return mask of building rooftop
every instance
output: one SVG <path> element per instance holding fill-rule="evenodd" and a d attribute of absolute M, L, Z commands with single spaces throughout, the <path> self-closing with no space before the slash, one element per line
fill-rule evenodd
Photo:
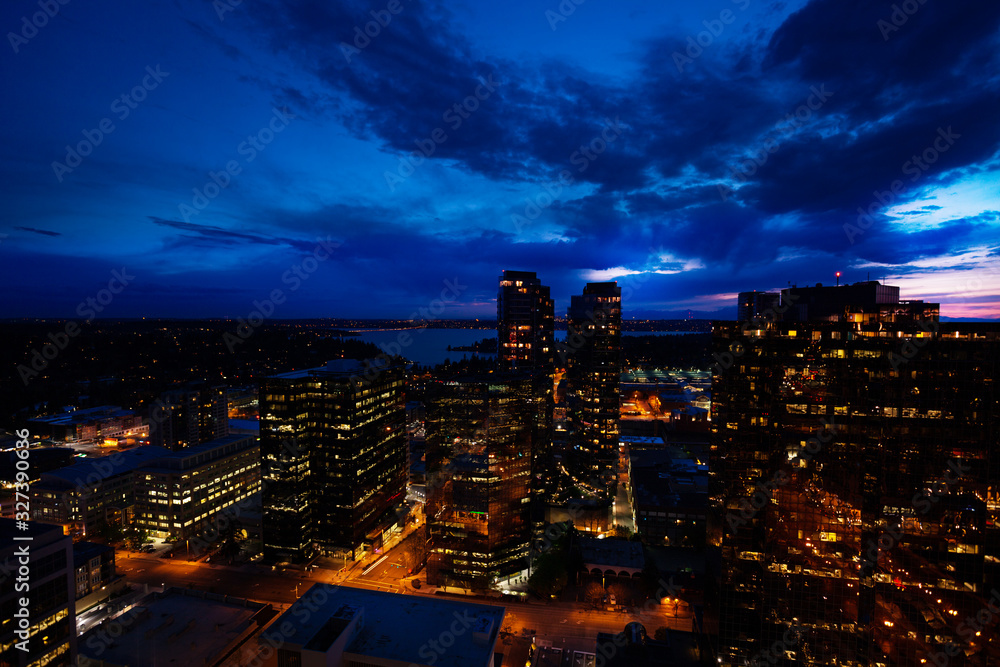
<path fill-rule="evenodd" d="M 229 421 L 230 434 L 248 433 L 249 434 L 259 434 L 259 419 L 230 419 Z"/>
<path fill-rule="evenodd" d="M 583 537 L 579 539 L 582 559 L 585 565 L 591 565 L 634 569 L 642 570 L 645 564 L 642 543 L 612 538 L 603 539 Z"/>
<path fill-rule="evenodd" d="M 0 518 L 0 549 L 10 548 L 16 545 L 30 544 L 45 535 L 45 543 L 50 542 L 64 534 L 62 528 L 58 526 L 31 521 L 27 522 L 27 530 L 22 530 L 18 528 L 14 519 Z M 33 538 L 32 542 L 14 540 L 15 536 L 29 536 Z"/>
<path fill-rule="evenodd" d="M 146 445 L 126 450 L 117 450 L 107 456 L 83 460 L 75 464 L 43 473 L 38 487 L 93 486 L 105 480 L 140 469 L 157 472 L 184 470 L 225 455 L 227 447 L 235 451 L 256 445 L 256 438 L 251 434 L 232 434 L 176 451 L 155 445 Z"/>
<path fill-rule="evenodd" d="M 105 457 L 84 460 L 69 466 L 50 471 L 42 474 L 42 483 L 53 481 L 57 481 L 75 485 L 95 484 L 101 481 L 133 470 L 144 464 L 171 454 L 171 450 L 155 445 L 145 445 L 122 451 L 116 451 Z"/>
<path fill-rule="evenodd" d="M 303 646 L 310 650 L 326 651 L 348 626 L 350 619 L 361 613 L 361 627 L 345 647 L 345 652 L 386 660 L 439 667 L 467 667 L 471 665 L 485 665 L 492 655 L 505 612 L 503 607 L 389 593 L 315 583 L 293 606 L 274 622 L 264 636 Z M 440 654 L 429 648 L 428 642 L 436 639 L 444 632 L 454 635 L 455 642 Z M 454 627 L 462 628 L 461 632 L 451 632 Z"/>
<path fill-rule="evenodd" d="M 683 453 L 675 445 L 664 449 L 638 450 L 630 451 L 629 461 L 630 469 L 629 483 L 631 488 L 633 501 L 637 508 L 670 508 L 689 513 L 707 511 L 708 477 L 707 457 L 693 458 L 678 455 Z"/>
<path fill-rule="evenodd" d="M 110 546 L 106 545 L 89 542 L 78 542 L 73 544 L 73 554 L 74 568 L 78 568 L 86 564 L 90 560 L 107 552 L 114 553 L 114 548 Z"/>
<path fill-rule="evenodd" d="M 145 462 L 137 467 L 145 471 L 162 473 L 167 472 L 188 470 L 212 460 L 255 446 L 257 442 L 256 436 L 245 434 L 231 434 L 189 447 L 174 451 L 168 451 L 166 455 Z"/>
<path fill-rule="evenodd" d="M 80 654 L 112 664 L 134 667 L 181 667 L 216 664 L 222 657 L 222 653 L 246 634 L 253 634 L 256 624 L 254 617 L 270 606 L 239 599 L 174 588 L 145 597 L 134 607 L 115 619 L 102 622 L 79 639 Z M 114 639 L 109 645 L 100 639 L 102 631 Z M 115 633 L 107 632 L 111 624 L 118 624 Z"/>
<path fill-rule="evenodd" d="M 664 444 L 663 438 L 658 436 L 654 437 L 640 436 L 620 436 L 620 442 L 630 444 L 662 445 Z"/>
<path fill-rule="evenodd" d="M 317 376 L 328 376 L 348 378 L 364 374 L 368 368 L 363 361 L 355 359 L 341 359 L 329 360 L 324 366 L 287 372 L 271 376 L 276 378 L 287 379 L 300 379 Z M 376 360 L 371 360 L 371 367 L 377 369 L 384 368 L 385 364 L 379 365 Z"/>
<path fill-rule="evenodd" d="M 92 408 L 68 411 L 61 413 L 39 417 L 29 420 L 31 422 L 53 425 L 67 425 L 82 424 L 99 419 L 134 415 L 135 411 L 121 408 L 120 406 L 105 405 Z"/>

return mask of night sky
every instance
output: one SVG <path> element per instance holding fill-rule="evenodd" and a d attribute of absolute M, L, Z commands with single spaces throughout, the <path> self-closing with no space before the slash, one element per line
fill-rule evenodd
<path fill-rule="evenodd" d="M 496 280 L 502 268 L 533 270 L 552 288 L 558 315 L 587 281 L 618 279 L 625 289 L 625 316 L 734 315 L 736 291 L 812 284 L 886 278 L 908 297 L 942 302 L 942 316 L 1000 318 L 1000 2 L 974 2 L 839 0 L 768 2 L 761 0 L 660 1 L 536 0 L 425 2 L 406 0 L 361 2 L 198 0 L 155 1 L 5 0 L 0 11 L 3 94 L 0 104 L 0 272 L 4 285 L 1 317 L 78 317 L 78 305 L 107 287 L 117 269 L 125 283 L 100 317 L 244 317 L 276 289 L 284 296 L 273 317 L 406 317 L 446 293 L 445 317 L 495 317 Z"/>

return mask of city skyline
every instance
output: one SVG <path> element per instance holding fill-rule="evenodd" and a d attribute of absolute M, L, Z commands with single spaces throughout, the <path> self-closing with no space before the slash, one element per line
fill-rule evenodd
<path fill-rule="evenodd" d="M 687 311 L 731 320 L 737 292 L 809 284 L 885 280 L 909 295 L 941 303 L 942 318 L 1000 316 L 996 184 L 1000 179 L 996 37 L 1000 6 L 966 8 L 933 3 L 719 0 L 698 6 L 517 2 L 498 7 L 456 2 L 442 8 L 413 2 L 363 4 L 184 2 L 164 6 L 9 3 L 1 9 L 4 78 L 17 95 L 4 96 L 1 274 L 6 286 L 5 317 L 81 317 L 88 299 L 99 299 L 96 317 L 244 317 L 276 290 L 283 291 L 271 317 L 405 317 L 449 291 L 442 317 L 479 318 L 495 315 L 496 274 L 502 269 L 537 270 L 560 314 L 583 283 L 618 280 L 626 313 L 665 318 Z M 355 290 L 330 290 L 348 280 Z"/>

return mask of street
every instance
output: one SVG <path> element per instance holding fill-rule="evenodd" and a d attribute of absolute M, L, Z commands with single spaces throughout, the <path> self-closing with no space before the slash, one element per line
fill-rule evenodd
<path fill-rule="evenodd" d="M 398 548 L 391 551 L 386 559 L 361 576 L 360 569 L 348 574 L 355 575 L 346 582 L 342 581 L 344 573 L 337 570 L 319 568 L 309 573 L 293 570 L 270 571 L 264 566 L 253 564 L 236 567 L 158 558 L 144 554 L 118 556 L 118 568 L 131 583 L 186 587 L 271 603 L 277 606 L 289 606 L 313 584 L 319 582 L 414 595 L 434 595 L 425 588 L 415 591 L 408 579 L 404 581 L 405 569 L 400 562 L 402 551 Z M 633 614 L 587 609 L 578 604 L 557 602 L 544 604 L 516 603 L 448 594 L 443 596 L 453 599 L 504 607 L 508 610 L 503 629 L 519 636 L 525 630 L 550 640 L 558 647 L 561 640 L 596 641 L 597 632 L 620 632 L 629 621 L 639 620 L 651 635 L 661 626 L 683 631 L 691 631 L 691 616 L 675 618 L 667 614 L 667 608 L 656 605 L 654 609 Z"/>

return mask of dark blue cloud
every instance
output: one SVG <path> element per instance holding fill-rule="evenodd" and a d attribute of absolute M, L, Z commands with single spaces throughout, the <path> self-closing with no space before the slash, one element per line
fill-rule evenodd
<path fill-rule="evenodd" d="M 207 2 L 112 11 L 67 4 L 62 16 L 5 65 L 22 96 L 2 102 L 13 122 L 3 130 L 1 189 L 9 228 L 48 236 L 44 253 L 21 234 L 4 240 L 0 252 L 17 251 L 2 271 L 27 291 L 11 305 L 11 313 L 57 314 L 75 299 L 74 271 L 100 282 L 101 273 L 139 251 L 147 271 L 117 306 L 144 314 L 240 314 L 326 237 L 341 244 L 285 307 L 286 316 L 405 315 L 438 295 L 446 278 L 468 284 L 455 312 L 487 316 L 501 268 L 538 269 L 562 306 L 587 278 L 614 270 L 635 285 L 629 306 L 640 311 L 716 308 L 720 294 L 818 281 L 838 270 L 862 280 L 869 266 L 890 266 L 894 276 L 931 276 L 934 261 L 1000 245 L 994 187 L 1000 167 L 1000 52 L 997 48 L 1000 5 L 925 3 L 903 21 L 890 1 L 828 0 L 754 6 L 744 12 L 736 2 L 622 9 L 584 5 L 553 31 L 535 4 L 515 1 L 503 11 L 470 5 L 449 10 L 414 0 L 375 31 L 369 2 L 276 1 L 241 4 L 220 18 Z M 173 73 L 60 184 L 50 165 L 109 112 L 111 100 L 132 87 L 147 62 Z M 273 106 L 290 108 L 296 119 L 248 161 L 239 147 L 266 127 Z M 680 70 L 675 56 L 724 8 L 737 18 Z M 179 207 L 233 159 L 240 169 L 204 208 L 186 218 Z M 24 268 L 45 264 L 45 280 L 26 280 Z M 7 6 L 3 25 L 16 25 L 20 17 Z"/>

